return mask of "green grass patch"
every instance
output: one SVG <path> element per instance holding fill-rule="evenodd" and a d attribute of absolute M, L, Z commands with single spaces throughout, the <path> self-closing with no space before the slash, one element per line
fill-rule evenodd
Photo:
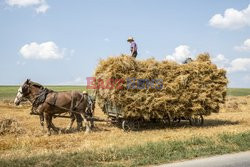
<path fill-rule="evenodd" d="M 227 95 L 234 96 L 245 96 L 250 95 L 250 88 L 229 88 L 227 92 Z"/>
<path fill-rule="evenodd" d="M 20 86 L 0 86 L 0 100 L 11 100 L 15 98 L 17 91 L 19 87 Z M 228 95 L 233 96 L 243 96 L 250 95 L 250 88 L 229 88 L 227 92 Z M 86 86 L 44 86 L 53 90 L 58 91 L 63 91 L 76 90 L 81 91 L 86 90 Z"/>
<path fill-rule="evenodd" d="M 204 157 L 208 156 L 228 153 L 241 151 L 245 151 L 250 149 L 250 131 L 237 134 L 227 133 L 221 134 L 214 138 L 196 137 L 186 140 L 153 142 L 141 145 L 138 145 L 125 148 L 122 149 L 116 148 L 101 150 L 83 151 L 79 152 L 58 154 L 53 154 L 42 156 L 35 156 L 28 158 L 0 159 L 0 166 L 66 166 L 133 166 L 154 165 L 163 163 L 167 163 L 180 160 L 196 158 L 197 157 Z"/>
<path fill-rule="evenodd" d="M 14 99 L 17 93 L 17 91 L 19 87 L 20 86 L 0 86 L 0 100 L 10 100 Z M 44 86 L 55 91 L 63 91 L 76 90 L 81 91 L 86 90 L 86 86 Z"/>

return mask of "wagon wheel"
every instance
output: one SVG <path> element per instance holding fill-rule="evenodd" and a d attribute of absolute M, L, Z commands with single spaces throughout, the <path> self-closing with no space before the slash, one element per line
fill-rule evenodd
<path fill-rule="evenodd" d="M 119 120 L 115 119 L 117 118 L 111 117 L 109 118 L 110 122 L 108 122 L 112 125 L 117 125 L 115 126 L 119 125 Z"/>
<path fill-rule="evenodd" d="M 173 120 L 173 121 L 175 124 L 179 124 L 181 120 L 181 118 L 179 117 L 175 117 Z"/>
<path fill-rule="evenodd" d="M 122 123 L 122 128 L 123 130 L 128 132 L 129 131 L 134 130 L 138 130 L 140 127 L 140 122 L 139 121 L 135 121 L 123 120 Z"/>
<path fill-rule="evenodd" d="M 202 126 L 204 122 L 204 119 L 202 115 L 195 115 L 191 116 L 191 118 L 189 120 L 191 126 Z"/>
<path fill-rule="evenodd" d="M 171 123 L 171 118 L 167 116 L 163 118 L 162 121 L 165 127 L 166 126 L 168 127 L 171 126 L 172 122 Z"/>
<path fill-rule="evenodd" d="M 138 120 L 135 120 L 133 123 L 133 129 L 131 130 L 139 130 L 140 128 L 140 124 L 142 123 Z"/>

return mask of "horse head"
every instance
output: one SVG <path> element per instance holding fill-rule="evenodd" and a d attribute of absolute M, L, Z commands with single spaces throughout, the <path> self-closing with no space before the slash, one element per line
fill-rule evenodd
<path fill-rule="evenodd" d="M 14 104 L 18 106 L 20 103 L 28 100 L 27 97 L 31 91 L 30 88 L 31 83 L 30 79 L 27 79 L 22 86 L 19 87 L 17 94 L 14 101 Z"/>

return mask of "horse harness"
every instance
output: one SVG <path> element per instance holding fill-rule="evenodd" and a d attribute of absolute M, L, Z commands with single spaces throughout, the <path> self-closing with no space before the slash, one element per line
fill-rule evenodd
<path fill-rule="evenodd" d="M 54 93 L 54 97 L 52 103 L 50 104 L 54 105 L 56 104 L 57 96 L 58 93 L 53 91 L 54 90 L 46 89 L 48 88 L 43 88 L 35 98 L 34 102 L 32 103 L 32 107 L 30 115 L 31 114 L 40 114 L 36 112 L 37 108 L 42 104 L 44 103 L 46 99 L 48 94 L 50 93 Z"/>
<path fill-rule="evenodd" d="M 85 96 L 87 99 L 87 106 L 84 113 L 88 116 L 91 116 L 92 118 L 93 111 L 93 107 L 94 103 L 91 97 L 86 93 L 82 93 L 82 95 L 78 103 L 79 104 L 77 104 L 72 108 L 73 112 L 80 114 L 79 112 L 75 112 L 74 110 L 78 109 L 79 105 L 81 104 L 84 99 Z"/>
<path fill-rule="evenodd" d="M 54 93 L 54 96 L 52 101 L 50 102 L 46 102 L 50 105 L 60 109 L 65 110 L 72 113 L 80 114 L 81 113 L 76 111 L 84 99 L 85 96 L 87 99 L 87 106 L 85 110 L 85 114 L 92 117 L 93 111 L 93 107 L 94 103 L 92 99 L 87 93 L 83 93 L 81 97 L 81 98 L 77 104 L 70 109 L 69 109 L 62 107 L 56 105 L 57 98 L 58 94 L 59 93 L 52 90 L 45 88 L 43 88 L 35 98 L 34 102 L 32 104 L 32 108 L 30 114 L 33 115 L 39 115 L 42 113 L 38 113 L 37 110 L 38 107 L 45 102 L 46 99 L 48 94 L 50 93 Z"/>

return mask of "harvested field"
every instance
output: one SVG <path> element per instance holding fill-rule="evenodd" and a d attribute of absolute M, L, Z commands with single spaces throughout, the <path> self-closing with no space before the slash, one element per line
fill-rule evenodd
<path fill-rule="evenodd" d="M 111 149 L 119 149 L 141 145 L 151 142 L 180 141 L 190 139 L 198 136 L 217 140 L 217 135 L 225 133 L 233 133 L 235 134 L 250 131 L 250 98 L 244 97 L 228 97 L 239 103 L 239 107 L 241 108 L 241 112 L 233 111 L 228 112 L 225 110 L 222 112 L 205 117 L 205 122 L 203 127 L 191 127 L 188 122 L 184 121 L 177 125 L 169 128 L 155 127 L 149 127 L 141 131 L 125 133 L 120 129 L 109 125 L 105 123 L 97 123 L 94 132 L 85 135 L 84 132 L 74 132 L 67 134 L 54 134 L 49 137 L 47 137 L 40 126 L 38 116 L 29 116 L 29 107 L 27 106 L 16 107 L 9 103 L 0 102 L 0 120 L 10 118 L 16 121 L 23 130 L 25 130 L 24 133 L 6 133 L 0 137 L 0 158 L 4 159 L 13 158 L 31 157 L 38 155 L 48 155 L 51 153 L 57 154 L 74 152 L 78 152 L 90 150 Z M 57 126 L 65 128 L 70 121 L 67 119 L 56 118 L 54 122 Z M 105 117 L 98 106 L 95 114 L 100 117 L 105 118 Z M 246 103 L 242 103 L 241 101 L 246 101 Z"/>
<path fill-rule="evenodd" d="M 221 112 L 243 112 L 247 110 L 248 109 L 248 105 L 249 101 L 248 102 L 248 97 L 227 97 L 226 100 L 225 104 L 221 105 Z"/>

